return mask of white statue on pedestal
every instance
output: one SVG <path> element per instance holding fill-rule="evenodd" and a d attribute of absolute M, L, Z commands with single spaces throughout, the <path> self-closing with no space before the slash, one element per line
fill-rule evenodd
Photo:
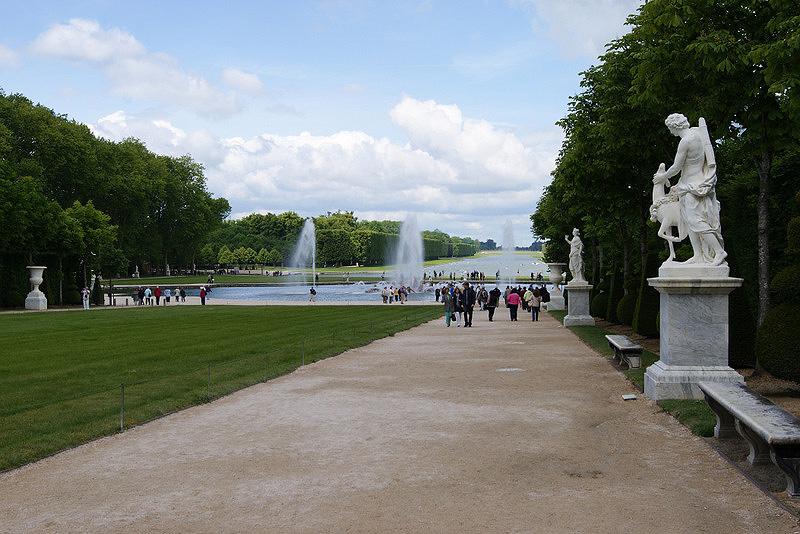
<path fill-rule="evenodd" d="M 663 163 L 654 176 L 654 203 L 651 207 L 651 218 L 656 218 L 662 223 L 658 235 L 667 240 L 670 246 L 670 262 L 674 259 L 673 243 L 682 241 L 688 233 L 693 249 L 693 256 L 684 263 L 710 264 L 717 266 L 724 264 L 727 256 L 724 247 L 719 216 L 720 206 L 715 194 L 715 186 L 717 178 L 715 157 L 705 121 L 700 117 L 698 127 L 691 127 L 686 117 L 681 114 L 672 114 L 664 121 L 671 133 L 681 138 L 673 165 L 668 170 Z M 665 193 L 664 186 L 669 186 L 669 178 L 681 174 L 678 183 L 670 188 L 669 194 Z M 679 237 L 673 237 L 671 233 L 671 226 L 678 226 Z"/>
<path fill-rule="evenodd" d="M 583 268 L 582 251 L 583 253 L 583 244 L 580 238 L 580 233 L 579 229 L 575 228 L 573 230 L 573 236 L 571 240 L 569 236 L 565 236 L 566 242 L 570 245 L 569 262 L 569 268 L 573 278 L 569 284 L 588 284 L 584 277 Z"/>

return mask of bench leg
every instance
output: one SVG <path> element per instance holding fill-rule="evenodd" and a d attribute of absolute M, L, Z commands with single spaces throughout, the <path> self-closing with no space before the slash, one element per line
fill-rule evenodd
<path fill-rule="evenodd" d="M 770 452 L 769 445 L 748 427 L 736 419 L 735 424 L 736 429 L 739 433 L 748 443 L 750 447 L 750 452 L 747 459 L 750 465 L 762 465 L 770 462 Z"/>
<path fill-rule="evenodd" d="M 787 479 L 787 491 L 790 497 L 800 497 L 800 448 L 789 446 L 774 446 L 770 453 L 773 463 L 783 471 Z"/>
<path fill-rule="evenodd" d="M 640 368 L 641 366 L 641 356 L 637 354 L 635 355 L 629 355 L 627 358 L 628 367 L 631 368 Z"/>
<path fill-rule="evenodd" d="M 714 431 L 714 435 L 716 438 L 725 439 L 736 437 L 735 420 L 723 407 L 712 398 L 704 393 L 706 402 L 715 414 L 716 418 L 716 423 Z"/>

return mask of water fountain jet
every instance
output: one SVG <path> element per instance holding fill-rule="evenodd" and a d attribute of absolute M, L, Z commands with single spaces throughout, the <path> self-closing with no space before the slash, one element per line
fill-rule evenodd
<path fill-rule="evenodd" d="M 418 291 L 421 287 L 424 256 L 423 239 L 417 223 L 416 215 L 409 215 L 401 225 L 399 237 L 393 259 L 394 281 L 398 284 L 411 287 Z"/>
<path fill-rule="evenodd" d="M 310 267 L 312 272 L 312 280 L 311 285 L 313 288 L 316 284 L 316 235 L 314 222 L 312 218 L 308 218 L 305 222 L 295 246 L 290 262 L 290 267 L 306 268 Z"/>

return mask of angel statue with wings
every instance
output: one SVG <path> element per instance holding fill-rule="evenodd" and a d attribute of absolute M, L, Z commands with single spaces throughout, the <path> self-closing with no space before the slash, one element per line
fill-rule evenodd
<path fill-rule="evenodd" d="M 700 118 L 698 127 L 691 127 L 686 117 L 681 114 L 672 114 L 664 121 L 669 131 L 680 139 L 674 162 L 667 170 L 663 163 L 654 175 L 653 182 L 655 186 L 669 186 L 669 179 L 680 173 L 680 177 L 676 185 L 670 187 L 669 195 L 678 199 L 680 219 L 677 226 L 688 234 L 693 250 L 693 256 L 685 263 L 699 263 L 717 265 L 722 265 L 727 257 L 721 232 L 720 217 L 720 205 L 716 198 L 715 187 L 717 178 L 715 157 L 705 120 Z"/>

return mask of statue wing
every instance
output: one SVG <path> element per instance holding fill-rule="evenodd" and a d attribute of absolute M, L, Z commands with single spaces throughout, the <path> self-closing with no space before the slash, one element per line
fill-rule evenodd
<path fill-rule="evenodd" d="M 699 120 L 699 127 L 705 155 L 706 165 L 709 167 L 716 167 L 716 163 L 713 148 L 705 119 L 701 117 Z"/>

